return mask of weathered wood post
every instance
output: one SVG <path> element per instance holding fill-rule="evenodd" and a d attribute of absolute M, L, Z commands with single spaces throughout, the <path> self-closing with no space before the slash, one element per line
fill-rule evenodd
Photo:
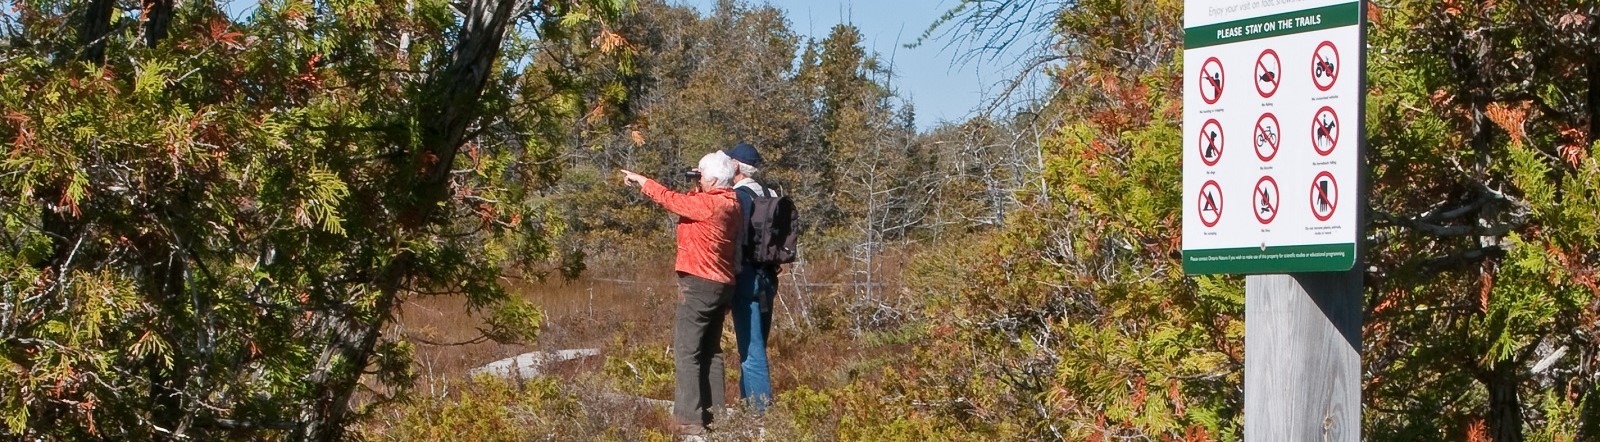
<path fill-rule="evenodd" d="M 1247 277 L 1245 323 L 1245 441 L 1360 441 L 1361 391 L 1361 371 L 1360 350 L 1362 314 L 1362 270 L 1353 269 L 1345 272 L 1304 273 L 1286 275 L 1256 275 Z"/>

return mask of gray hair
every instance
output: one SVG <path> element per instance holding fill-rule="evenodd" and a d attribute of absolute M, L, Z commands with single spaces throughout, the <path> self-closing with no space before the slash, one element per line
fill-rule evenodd
<path fill-rule="evenodd" d="M 753 177 L 761 171 L 758 167 L 740 162 L 737 160 L 732 160 L 738 173 L 742 174 L 748 177 Z"/>
<path fill-rule="evenodd" d="M 716 151 L 706 155 L 699 161 L 698 165 L 704 179 L 710 179 L 714 181 L 713 187 L 718 188 L 732 188 L 733 184 L 733 178 L 735 174 L 734 161 L 720 151 Z"/>

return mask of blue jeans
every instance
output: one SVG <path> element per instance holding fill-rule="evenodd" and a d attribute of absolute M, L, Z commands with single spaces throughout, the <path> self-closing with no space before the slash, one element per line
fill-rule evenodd
<path fill-rule="evenodd" d="M 758 412 L 763 412 L 771 402 L 773 395 L 767 353 L 767 344 L 772 319 L 771 308 L 772 298 L 762 302 L 763 297 L 775 298 L 776 280 L 771 271 L 750 265 L 743 265 L 736 278 L 735 292 L 731 308 L 741 366 L 740 393 L 742 398 Z"/>

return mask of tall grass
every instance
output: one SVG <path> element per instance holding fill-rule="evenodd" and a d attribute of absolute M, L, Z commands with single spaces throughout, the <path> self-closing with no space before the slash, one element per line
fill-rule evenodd
<path fill-rule="evenodd" d="M 360 432 L 368 439 L 397 440 L 432 435 L 419 429 L 428 426 L 456 426 L 467 432 L 485 430 L 469 419 L 459 418 L 468 409 L 503 407 L 533 413 L 519 417 L 497 411 L 484 416 L 497 422 L 524 422 L 527 427 L 561 433 L 557 439 L 649 440 L 666 437 L 668 419 L 660 407 L 636 398 L 671 400 L 672 373 L 671 340 L 676 284 L 670 257 L 634 258 L 594 260 L 584 276 L 575 280 L 507 279 L 507 289 L 544 309 L 546 317 L 537 342 L 514 344 L 473 342 L 484 322 L 468 310 L 463 300 L 440 297 L 419 300 L 405 305 L 397 329 L 416 344 L 417 384 L 411 401 L 381 410 Z M 879 261 L 872 298 L 867 297 L 851 260 L 813 260 L 788 266 L 782 276 L 769 349 L 774 387 L 787 401 L 816 401 L 816 393 L 848 383 L 869 367 L 882 364 L 883 355 L 870 352 L 899 351 L 864 338 L 916 313 L 898 283 L 905 255 L 892 253 Z M 573 348 L 600 348 L 602 356 L 550 365 L 532 384 L 468 378 L 467 371 L 489 362 L 531 351 L 549 351 Z M 757 434 L 760 420 L 736 407 L 719 423 L 723 436 Z M 730 403 L 738 398 L 738 354 L 730 324 L 723 328 Z M 535 419 L 534 408 L 553 407 L 567 416 L 558 424 Z M 794 412 L 781 405 L 766 421 Z M 601 430 L 594 422 L 609 422 L 623 431 Z M 797 398 L 783 395 L 789 391 L 809 392 Z M 539 440 L 544 436 L 515 433 Z M 527 396 L 526 403 L 516 403 L 519 396 Z"/>

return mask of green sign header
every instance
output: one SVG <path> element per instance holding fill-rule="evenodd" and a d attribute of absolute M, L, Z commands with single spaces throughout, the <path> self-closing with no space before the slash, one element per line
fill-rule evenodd
<path fill-rule="evenodd" d="M 1359 24 L 1359 1 L 1343 4 L 1267 16 L 1257 17 L 1185 29 L 1185 48 L 1190 49 L 1328 29 Z"/>

